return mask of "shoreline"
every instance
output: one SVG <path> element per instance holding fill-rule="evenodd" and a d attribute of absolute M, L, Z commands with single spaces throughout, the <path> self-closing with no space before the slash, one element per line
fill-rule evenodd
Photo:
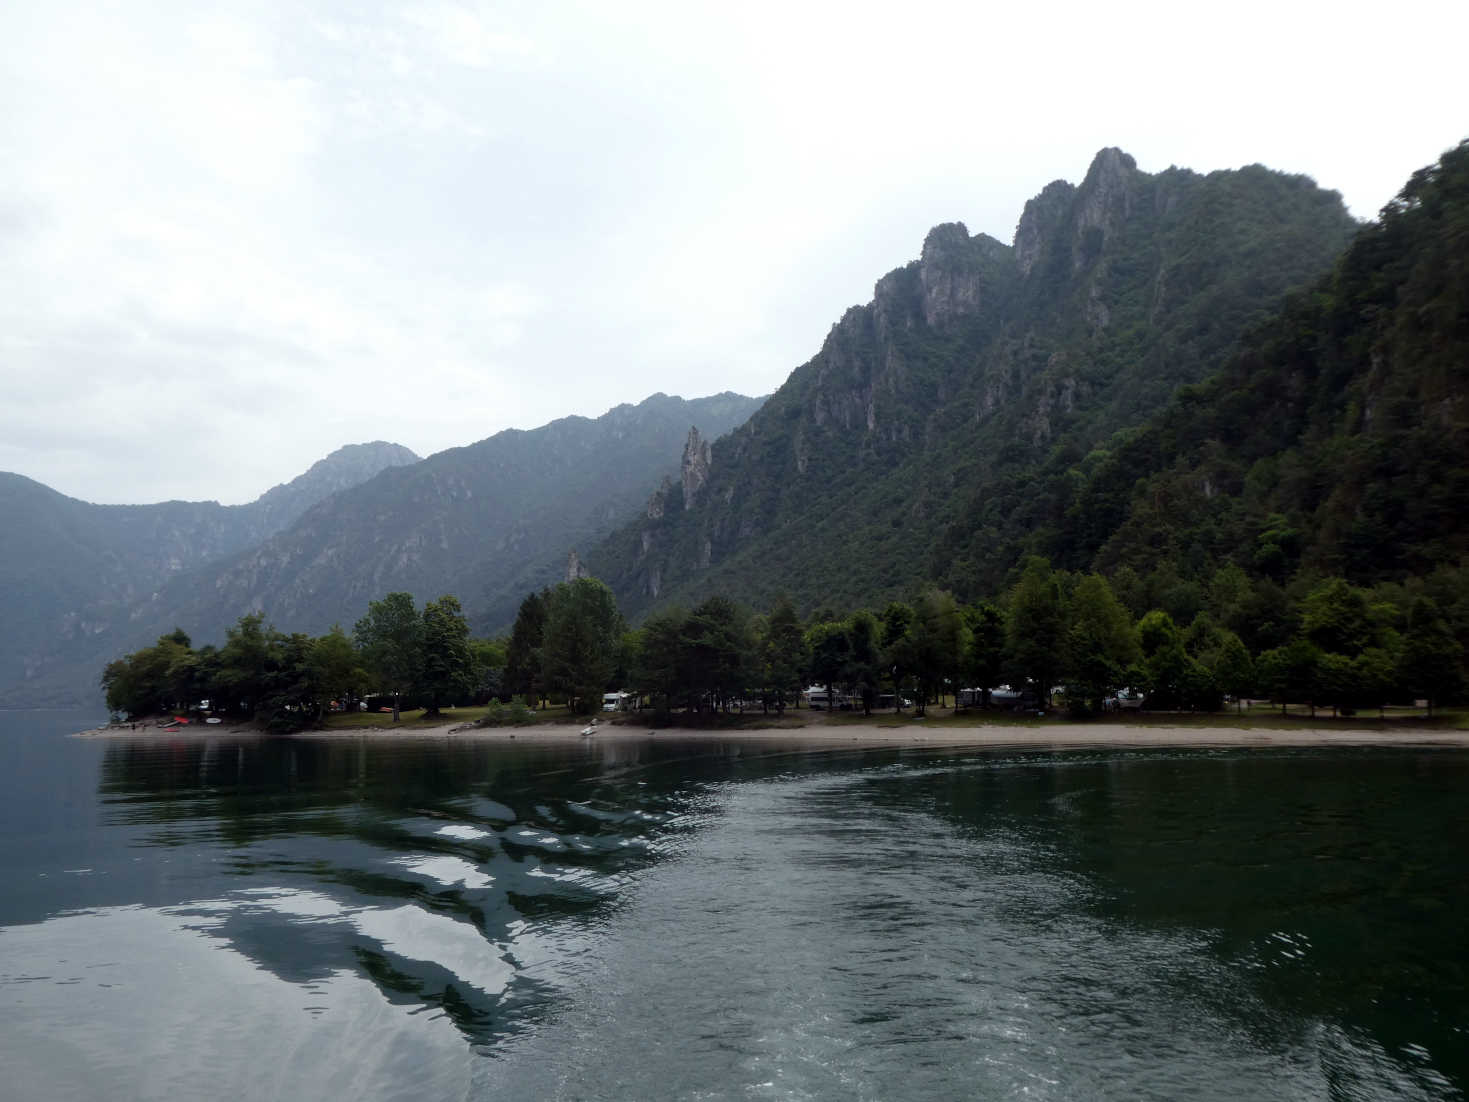
<path fill-rule="evenodd" d="M 581 735 L 585 722 L 482 728 L 446 719 L 442 724 L 409 728 L 367 727 L 309 730 L 277 737 L 248 722 L 172 730 L 105 726 L 75 733 L 71 738 L 139 740 L 285 737 L 333 741 L 367 739 L 387 741 L 441 739 L 479 743 L 516 743 L 522 745 L 557 745 L 659 741 L 777 744 L 823 748 L 891 748 L 937 749 L 971 747 L 1045 748 L 1108 748 L 1395 747 L 1437 747 L 1469 749 L 1469 730 L 1384 730 L 1380 728 L 1169 726 L 1158 723 L 1141 724 L 1085 722 L 1054 724 L 977 723 L 971 726 L 926 727 L 912 723 L 882 723 L 877 716 L 871 723 L 816 723 L 749 728 L 652 727 L 626 723 L 600 725 L 593 735 Z"/>

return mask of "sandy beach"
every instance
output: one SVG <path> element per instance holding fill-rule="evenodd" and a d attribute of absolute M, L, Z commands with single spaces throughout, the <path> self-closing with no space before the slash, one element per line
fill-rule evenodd
<path fill-rule="evenodd" d="M 1057 749 L 1095 747 L 1266 747 L 1429 746 L 1469 748 L 1469 731 L 1408 726 L 1390 728 L 1228 726 L 1222 717 L 1218 726 L 1169 726 L 1164 723 L 1095 722 L 1018 724 L 1006 723 L 931 726 L 907 719 L 895 722 L 877 716 L 867 723 L 829 722 L 824 717 L 763 727 L 717 729 L 646 726 L 631 722 L 599 723 L 593 735 L 583 735 L 584 722 L 516 727 L 478 728 L 447 717 L 441 725 L 355 727 L 304 731 L 290 737 L 309 739 L 452 739 L 462 741 L 543 744 L 659 740 L 762 743 L 819 748 L 909 747 L 916 748 L 1005 747 Z M 266 733 L 252 724 L 225 724 L 164 730 L 153 726 L 106 726 L 78 732 L 75 737 L 93 739 L 175 739 L 264 737 Z"/>

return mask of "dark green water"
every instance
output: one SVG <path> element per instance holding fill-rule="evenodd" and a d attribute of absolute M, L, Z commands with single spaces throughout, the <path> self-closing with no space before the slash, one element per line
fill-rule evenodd
<path fill-rule="evenodd" d="M 1469 1080 L 1469 753 L 1437 750 L 812 753 L 757 745 L 589 742 L 566 748 L 438 741 L 82 742 L 61 737 L 96 716 L 0 712 L 0 883 L 0 1095 L 9 1098 L 1158 1098 L 1462 1098 Z"/>

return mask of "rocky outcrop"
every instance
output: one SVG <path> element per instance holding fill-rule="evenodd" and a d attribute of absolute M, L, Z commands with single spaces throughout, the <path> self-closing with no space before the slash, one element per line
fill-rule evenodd
<path fill-rule="evenodd" d="M 920 294 L 920 308 L 924 322 L 930 327 L 941 328 L 958 318 L 972 317 L 987 305 L 986 299 L 993 289 L 993 273 L 996 266 L 1006 262 L 1011 249 L 984 234 L 971 237 L 963 223 L 949 223 L 935 227 L 925 239 L 917 271 Z"/>
<path fill-rule="evenodd" d="M 1048 243 L 1068 213 L 1077 188 L 1065 180 L 1057 180 L 1050 183 L 1036 196 L 1026 203 L 1015 232 L 1013 244 L 1016 263 L 1021 274 L 1026 277 L 1036 268 Z"/>
<path fill-rule="evenodd" d="M 665 476 L 659 487 L 650 497 L 645 510 L 645 514 L 648 519 L 654 520 L 661 519 L 665 513 L 667 495 L 673 484 L 671 478 Z"/>
<path fill-rule="evenodd" d="M 683 452 L 681 467 L 681 478 L 685 509 L 694 508 L 700 492 L 708 481 L 712 458 L 710 442 L 703 438 L 696 427 L 691 427 Z"/>
<path fill-rule="evenodd" d="M 1117 233 L 1133 214 L 1138 195 L 1140 179 L 1134 158 L 1116 148 L 1107 148 L 1098 152 L 1077 194 L 1074 213 L 1075 223 L 1072 236 L 1073 271 L 1078 271 L 1097 257 L 1108 240 Z"/>
<path fill-rule="evenodd" d="M 1049 184 L 1025 206 L 1014 235 L 1014 259 L 1022 276 L 1028 276 L 1043 266 L 1047 255 L 1076 274 L 1099 257 L 1109 240 L 1134 216 L 1142 199 L 1144 182 L 1151 179 L 1138 171 L 1134 158 L 1119 149 L 1109 147 L 1097 152 L 1080 187 L 1058 179 Z M 1171 191 L 1165 198 L 1160 192 L 1154 203 L 1162 202 L 1168 210 L 1178 199 Z"/>

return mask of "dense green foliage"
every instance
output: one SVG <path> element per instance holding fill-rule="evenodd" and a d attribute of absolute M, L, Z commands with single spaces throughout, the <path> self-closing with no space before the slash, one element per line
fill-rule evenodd
<path fill-rule="evenodd" d="M 411 595 L 399 592 L 371 603 L 367 615 L 354 627 L 354 636 L 366 664 L 384 690 L 392 694 L 394 722 L 399 718 L 399 697 L 410 690 L 419 677 L 424 664 L 424 627 L 415 609 Z"/>
<path fill-rule="evenodd" d="M 224 646 L 193 649 L 188 635 L 177 628 L 150 646 L 107 664 L 101 678 L 108 708 L 115 714 L 139 716 L 193 713 L 205 708 L 216 715 L 255 719 L 275 731 L 293 731 L 319 723 L 332 705 L 355 711 L 364 695 L 391 700 L 393 722 L 397 722 L 402 699 L 422 700 L 431 715 L 446 700 L 462 701 L 485 695 L 480 688 L 489 670 L 484 661 L 503 660 L 504 647 L 490 640 L 471 640 L 456 597 L 445 595 L 419 612 L 408 593 L 392 593 L 371 604 L 350 638 L 337 625 L 318 638 L 299 633 L 285 634 L 265 624 L 262 614 L 248 614 L 227 630 Z"/>
<path fill-rule="evenodd" d="M 1047 552 L 1065 563 L 1153 573 L 1163 563 L 1197 579 L 1228 561 L 1279 584 L 1337 573 L 1360 585 L 1408 578 L 1464 563 L 1469 547 L 1469 273 L 1469 145 L 1460 145 L 1434 167 L 1418 173 L 1377 222 L 1363 229 L 1330 275 L 1254 332 L 1217 378 L 1184 390 L 1163 414 L 1117 437 L 1063 473 L 1053 467 L 1055 489 L 1017 521 L 1035 526 L 1047 515 L 1059 518 L 1046 541 Z"/>
<path fill-rule="evenodd" d="M 632 615 L 671 601 L 688 605 L 719 592 L 764 605 L 785 589 L 802 609 L 899 599 L 934 581 L 970 603 L 1003 589 L 1025 553 L 1059 557 L 1049 543 L 1058 518 L 1036 514 L 1031 502 L 1049 500 L 1050 480 L 1066 481 L 1069 465 L 1162 406 L 1181 384 L 1200 382 L 1221 367 L 1243 331 L 1267 318 L 1285 293 L 1326 271 L 1355 228 L 1336 195 L 1302 179 L 1253 168 L 1201 176 L 1178 168 L 1148 176 L 1115 150 L 1105 150 L 1081 187 L 1055 183 L 1027 207 L 1012 248 L 953 224 L 931 231 L 919 260 L 879 280 L 871 304 L 847 311 L 812 361 L 801 367 L 748 423 L 714 446 L 709 479 L 688 502 L 682 485 L 670 486 L 659 504 L 585 557 L 594 574 L 607 580 Z"/>
<path fill-rule="evenodd" d="M 846 616 L 817 612 L 802 631 L 789 599 L 781 597 L 767 615 L 757 617 L 724 596 L 711 597 L 689 612 L 675 607 L 654 614 L 627 637 L 601 632 L 602 660 L 593 666 L 610 690 L 620 654 L 631 654 L 621 684 L 655 711 L 718 712 L 757 706 L 775 711 L 801 699 L 800 685 L 828 686 L 834 699 L 869 712 L 876 704 L 901 710 L 910 696 L 920 713 L 928 702 L 950 697 L 958 707 L 983 705 L 1001 688 L 1003 707 L 1044 708 L 1058 689 L 1071 715 L 1088 716 L 1116 707 L 1119 689 L 1145 695 L 1149 710 L 1215 711 L 1229 698 L 1268 697 L 1280 702 L 1349 713 L 1424 700 L 1429 707 L 1462 694 L 1465 649 L 1458 640 L 1469 602 L 1460 603 L 1455 623 L 1431 600 L 1400 589 L 1361 590 L 1340 578 L 1327 578 L 1297 599 L 1283 597 L 1293 632 L 1284 643 L 1253 654 L 1230 624 L 1247 600 L 1232 584 L 1218 584 L 1185 627 L 1163 608 L 1132 613 L 1101 574 L 1073 574 L 1032 556 L 1013 586 L 993 601 L 965 607 L 947 592 L 928 586 L 911 605 L 893 601 L 879 613 L 861 608 Z M 584 579 L 578 584 L 610 600 L 606 586 Z"/>
<path fill-rule="evenodd" d="M 600 709 L 602 695 L 611 681 L 617 665 L 617 647 L 623 631 L 623 623 L 611 591 L 601 582 L 587 577 L 556 585 L 545 601 L 546 614 L 541 649 L 542 679 L 548 691 L 564 695 L 571 703 L 574 711 L 590 713 Z"/>
<path fill-rule="evenodd" d="M 1269 314 L 1277 294 L 1319 269 L 1348 228 L 1310 184 L 1253 169 L 1203 178 L 1145 177 L 1102 157 L 1081 189 L 1054 184 L 1026 210 L 1013 252 L 1021 274 L 1006 282 L 1004 249 L 984 239 L 935 230 L 919 263 L 880 282 L 873 305 L 844 317 L 819 355 L 714 452 L 714 469 L 697 502 L 633 524 L 592 557 L 632 608 L 718 589 L 758 601 L 787 586 L 805 607 L 890 599 L 935 583 L 972 604 L 1028 579 L 1028 556 L 1103 579 L 1134 621 L 1155 608 L 1172 623 L 1137 654 L 1118 642 L 1117 616 L 1084 591 L 1078 618 L 1058 637 L 1054 595 L 1032 593 L 1020 608 L 1026 627 L 1011 626 L 1009 648 L 1039 685 L 1069 651 L 1072 696 L 1099 700 L 1098 687 L 1128 669 L 1154 685 L 1154 702 L 1206 707 L 1259 677 L 1278 693 L 1354 706 L 1392 690 L 1433 699 L 1459 691 L 1469 615 L 1469 143 L 1416 175 L 1376 222 L 1361 229 L 1325 276 Z M 1417 599 L 1428 600 L 1412 648 L 1398 647 Z M 963 284 L 968 308 L 944 315 L 942 289 Z"/>

